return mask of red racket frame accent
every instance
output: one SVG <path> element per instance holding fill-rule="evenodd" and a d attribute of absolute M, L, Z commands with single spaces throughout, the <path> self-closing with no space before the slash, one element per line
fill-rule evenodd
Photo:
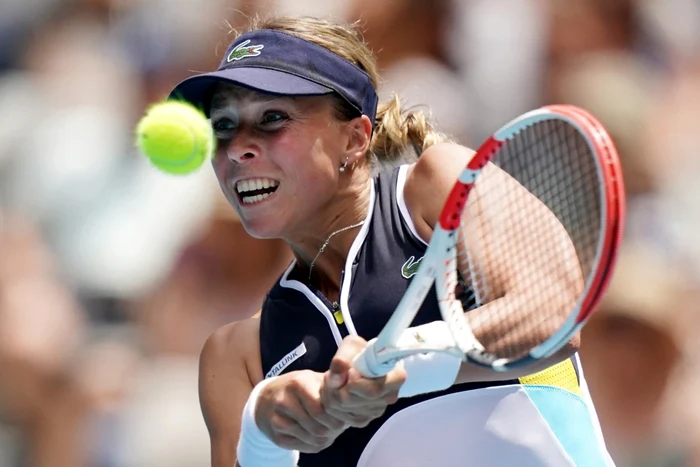
<path fill-rule="evenodd" d="M 469 193 L 473 187 L 473 183 L 464 184 L 459 182 L 454 185 L 449 194 L 440 216 L 439 223 L 442 228 L 447 231 L 453 231 L 457 229 L 461 226 L 461 214 Z"/>
<path fill-rule="evenodd" d="M 451 231 L 458 229 L 461 225 L 461 214 L 463 210 L 463 206 L 474 183 L 462 183 L 458 181 L 453 187 L 445 203 L 439 219 L 439 224 L 444 230 Z M 475 171 L 480 171 L 500 148 L 505 143 L 490 136 L 479 148 L 467 164 L 467 169 Z"/>
<path fill-rule="evenodd" d="M 604 172 L 607 203 L 607 214 L 606 221 L 610 226 L 604 239 L 602 255 L 607 261 L 599 265 L 591 290 L 581 307 L 577 319 L 577 325 L 585 322 L 595 310 L 606 290 L 611 279 L 618 252 L 624 233 L 626 210 L 626 201 L 622 170 L 616 148 L 612 139 L 601 122 L 584 109 L 570 105 L 553 105 L 544 107 L 580 121 L 582 119 L 586 122 L 581 126 L 596 146 L 597 153 L 601 159 L 601 165 Z"/>

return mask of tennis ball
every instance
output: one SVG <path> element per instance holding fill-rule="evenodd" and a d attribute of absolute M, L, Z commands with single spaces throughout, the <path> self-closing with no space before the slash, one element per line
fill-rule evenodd
<path fill-rule="evenodd" d="M 211 126 L 206 117 L 199 109 L 184 101 L 170 100 L 152 105 L 139 122 L 136 129 L 136 144 L 142 154 L 148 158 L 155 167 L 169 174 L 184 175 L 192 173 L 201 167 L 211 156 L 214 150 L 215 142 Z"/>

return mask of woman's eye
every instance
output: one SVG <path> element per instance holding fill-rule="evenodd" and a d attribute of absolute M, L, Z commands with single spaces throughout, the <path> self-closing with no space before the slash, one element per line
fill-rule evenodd
<path fill-rule="evenodd" d="M 214 132 L 218 134 L 223 133 L 229 133 L 236 129 L 236 124 L 231 119 L 227 118 L 221 118 L 215 121 L 214 121 L 212 126 L 214 130 Z"/>
<path fill-rule="evenodd" d="M 270 112 L 266 112 L 263 117 L 262 119 L 262 123 L 275 123 L 280 122 L 287 119 L 287 115 L 281 112 L 276 111 L 272 111 Z"/>

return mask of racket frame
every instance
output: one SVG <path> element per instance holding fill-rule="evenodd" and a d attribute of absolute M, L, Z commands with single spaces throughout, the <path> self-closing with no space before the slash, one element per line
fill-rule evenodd
<path fill-rule="evenodd" d="M 399 359 L 419 353 L 439 352 L 451 354 L 471 363 L 498 371 L 504 371 L 530 364 L 536 360 L 549 357 L 564 346 L 578 332 L 597 305 L 608 284 L 614 265 L 624 225 L 624 191 L 617 153 L 611 139 L 601 124 L 587 112 L 572 106 L 548 106 L 528 112 L 508 122 L 483 143 L 468 162 L 448 196 L 420 266 L 394 312 L 382 330 L 355 359 L 355 365 L 364 376 L 377 377 L 389 373 Z M 595 269 L 588 277 L 578 303 L 566 321 L 549 339 L 532 349 L 528 354 L 517 359 L 496 358 L 487 352 L 475 337 L 468 324 L 462 307 L 449 286 L 457 281 L 457 247 L 463 212 L 469 194 L 481 171 L 507 141 L 521 131 L 539 122 L 553 119 L 563 120 L 574 127 L 585 140 L 598 159 L 596 175 L 603 190 L 599 225 L 604 226 L 604 236 L 597 246 L 594 258 Z M 417 344 L 398 348 L 396 345 L 406 329 L 410 326 L 433 284 L 437 286 L 440 314 L 450 329 L 454 342 Z"/>

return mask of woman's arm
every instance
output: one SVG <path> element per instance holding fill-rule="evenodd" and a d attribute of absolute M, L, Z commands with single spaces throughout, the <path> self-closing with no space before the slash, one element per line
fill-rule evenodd
<path fill-rule="evenodd" d="M 255 384 L 262 379 L 259 350 L 259 319 L 252 318 L 224 326 L 213 333 L 207 340 L 203 347 L 200 358 L 199 379 L 199 389 L 200 403 L 204 419 L 210 435 L 211 447 L 211 467 L 230 467 L 236 465 L 236 448 L 240 432 L 242 410 Z"/>
<path fill-rule="evenodd" d="M 492 349 L 505 345 L 517 335 L 518 342 L 528 349 L 547 338 L 561 323 L 557 320 L 549 320 L 549 327 L 541 326 L 536 330 L 520 333 L 522 326 L 530 324 L 540 308 L 556 306 L 565 311 L 571 310 L 583 287 L 583 280 L 579 268 L 570 266 L 577 263 L 576 253 L 567 233 L 550 210 L 511 177 L 492 164 L 485 168 L 470 196 L 461 233 L 470 240 L 466 243 L 471 258 L 478 258 L 479 273 L 488 287 L 479 298 L 484 305 L 468 313 L 467 317 L 478 339 Z M 441 144 L 430 147 L 410 169 L 404 190 L 405 200 L 419 234 L 424 240 L 429 241 L 445 201 L 455 181 L 474 152 L 456 144 Z M 469 364 L 462 365 L 456 382 L 497 380 L 517 378 L 548 367 L 570 356 L 578 349 L 579 340 L 577 336 L 563 349 L 551 357 L 524 369 L 500 373 Z M 554 249 L 548 257 L 538 257 L 532 254 L 533 246 L 539 243 L 549 245 Z M 509 320 L 496 321 L 492 318 L 495 312 L 508 313 Z M 533 289 L 544 283 L 548 284 L 548 293 L 532 293 Z M 461 244 L 460 258 L 465 257 L 465 245 Z M 469 279 L 470 271 L 462 271 L 465 278 Z"/>
<path fill-rule="evenodd" d="M 335 397 L 336 385 L 328 384 L 332 372 L 319 373 L 308 370 L 295 371 L 263 381 L 259 337 L 259 318 L 251 318 L 219 328 L 208 338 L 201 353 L 199 382 L 201 407 L 211 442 L 211 467 L 232 467 L 238 462 L 237 453 L 246 453 L 251 465 L 287 465 L 290 451 L 314 453 L 326 448 L 350 426 L 364 426 L 383 412 L 387 405 L 395 401 L 402 373 L 398 368 L 390 376 L 379 381 L 353 377 L 353 387 L 357 393 L 341 400 Z M 337 367 L 352 361 L 354 354 L 364 347 L 364 341 L 358 344 L 358 339 L 347 338 L 341 343 L 330 369 L 342 373 Z M 256 398 L 249 402 L 246 423 L 242 423 L 244 410 L 254 388 L 259 385 Z M 248 427 L 241 443 L 241 426 Z M 328 405 L 324 407 L 322 393 Z M 345 410 L 348 403 L 351 410 Z"/>

